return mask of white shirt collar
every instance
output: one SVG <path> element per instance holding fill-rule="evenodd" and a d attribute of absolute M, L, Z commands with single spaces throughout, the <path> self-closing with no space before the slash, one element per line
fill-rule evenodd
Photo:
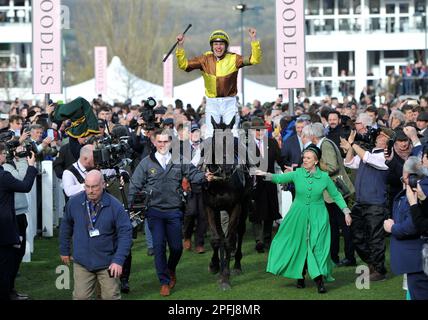
<path fill-rule="evenodd" d="M 156 152 L 155 155 L 156 158 L 161 165 L 162 163 L 162 159 L 164 158 L 166 159 L 165 163 L 168 164 L 170 161 L 171 157 L 171 153 L 169 152 L 165 155 L 163 155 L 158 152 Z"/>
<path fill-rule="evenodd" d="M 322 139 L 320 139 L 316 146 L 319 148 L 321 148 L 321 145 L 325 138 L 324 136 Z"/>

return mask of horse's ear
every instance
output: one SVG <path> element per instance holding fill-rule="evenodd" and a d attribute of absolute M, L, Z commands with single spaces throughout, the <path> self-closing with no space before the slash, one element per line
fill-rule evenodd
<path fill-rule="evenodd" d="M 234 126 L 236 121 L 236 117 L 235 115 L 228 126 L 231 130 Z"/>
<path fill-rule="evenodd" d="M 218 129 L 218 125 L 213 116 L 211 116 L 211 123 L 214 129 Z"/>

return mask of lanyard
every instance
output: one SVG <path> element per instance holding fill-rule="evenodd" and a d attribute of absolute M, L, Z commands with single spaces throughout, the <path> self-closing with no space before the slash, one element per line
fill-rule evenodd
<path fill-rule="evenodd" d="M 95 230 L 94 225 L 97 219 L 100 209 L 101 206 L 98 204 L 94 206 L 91 203 L 91 202 L 87 200 L 86 202 L 87 212 L 89 220 L 91 230 Z"/>

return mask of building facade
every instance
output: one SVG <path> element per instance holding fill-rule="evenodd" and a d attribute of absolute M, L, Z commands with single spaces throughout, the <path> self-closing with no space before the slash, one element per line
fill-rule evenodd
<path fill-rule="evenodd" d="M 340 97 L 352 95 L 358 98 L 363 90 L 368 87 L 377 92 L 384 90 L 395 91 L 399 95 L 409 95 L 418 96 L 422 94 L 427 94 L 427 82 L 419 79 L 426 76 L 427 53 L 427 24 L 428 0 L 306 0 L 305 19 L 306 26 L 307 82 L 306 95 L 312 97 L 320 97 L 327 95 Z"/>
<path fill-rule="evenodd" d="M 18 92 L 22 94 L 23 90 L 31 92 L 31 80 L 32 72 L 31 59 L 32 27 L 31 23 L 32 15 L 31 0 L 0 0 L 0 96 L 6 100 L 12 100 Z"/>

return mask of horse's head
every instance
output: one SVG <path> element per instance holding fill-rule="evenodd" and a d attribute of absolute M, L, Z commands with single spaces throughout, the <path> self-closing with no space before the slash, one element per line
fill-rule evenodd
<path fill-rule="evenodd" d="M 211 143 L 212 159 L 211 163 L 207 164 L 209 171 L 213 173 L 222 180 L 226 180 L 231 177 L 236 167 L 235 160 L 235 150 L 234 137 L 232 131 L 236 121 L 236 118 L 234 117 L 229 124 L 224 123 L 221 117 L 219 124 L 211 116 L 211 122 L 213 126 L 214 134 Z"/>

